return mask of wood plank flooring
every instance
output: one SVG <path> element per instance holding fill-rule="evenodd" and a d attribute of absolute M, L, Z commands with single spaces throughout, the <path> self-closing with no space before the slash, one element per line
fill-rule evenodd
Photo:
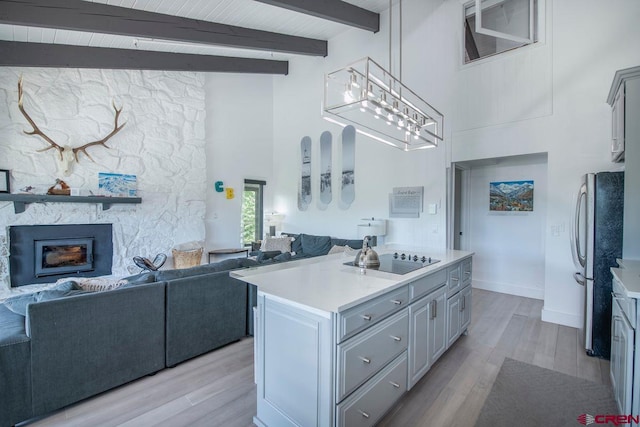
<path fill-rule="evenodd" d="M 472 320 L 468 335 L 460 338 L 441 358 L 415 387 L 403 397 L 378 425 L 385 426 L 430 426 L 473 426 L 505 357 L 511 358 L 609 385 L 609 362 L 588 357 L 581 348 L 578 330 L 541 321 L 542 301 L 473 289 Z M 129 427 L 160 426 L 172 427 L 189 426 L 250 427 L 256 410 L 256 388 L 253 382 L 253 339 L 247 338 L 223 348 L 123 386 L 41 418 L 19 425 L 32 427 L 41 426 L 125 426 Z"/>

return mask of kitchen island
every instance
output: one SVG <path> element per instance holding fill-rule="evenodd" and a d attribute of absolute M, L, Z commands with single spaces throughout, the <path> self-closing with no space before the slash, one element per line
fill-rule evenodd
<path fill-rule="evenodd" d="M 452 251 L 429 255 L 441 261 L 402 275 L 367 269 L 363 275 L 358 267 L 343 265 L 352 259 L 340 254 L 263 267 L 234 271 L 232 276 L 258 287 L 258 302 L 255 312 L 255 375 L 257 386 L 257 414 L 253 421 L 259 426 L 358 426 L 373 425 L 392 407 L 394 403 L 426 373 L 430 367 L 466 329 L 470 321 L 471 299 L 472 252 Z"/>

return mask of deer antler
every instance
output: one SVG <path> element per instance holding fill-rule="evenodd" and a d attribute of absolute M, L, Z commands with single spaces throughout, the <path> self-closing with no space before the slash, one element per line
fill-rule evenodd
<path fill-rule="evenodd" d="M 38 135 L 51 145 L 46 148 L 37 151 L 41 152 L 46 151 L 53 148 L 57 149 L 60 155 L 61 161 L 63 158 L 63 152 L 64 148 L 55 142 L 49 137 L 41 131 L 31 117 L 28 115 L 23 106 L 23 88 L 22 90 L 23 80 L 21 75 L 18 84 L 18 95 L 19 93 L 18 105 L 19 109 L 27 120 L 31 125 L 33 129 L 32 131 L 22 131 L 28 135 Z"/>
<path fill-rule="evenodd" d="M 119 126 L 118 127 L 118 122 L 119 116 L 122 110 L 122 106 L 119 110 L 115 105 L 116 102 L 112 101 L 112 105 L 115 111 L 114 129 L 107 136 L 100 140 L 94 141 L 86 144 L 80 147 L 74 148 L 72 149 L 76 162 L 79 161 L 78 157 L 78 153 L 82 152 L 92 161 L 94 161 L 91 156 L 87 153 L 86 149 L 92 146 L 97 145 L 101 145 L 108 149 L 111 148 L 106 145 L 106 143 L 108 140 L 122 129 L 126 123 L 126 122 Z"/>

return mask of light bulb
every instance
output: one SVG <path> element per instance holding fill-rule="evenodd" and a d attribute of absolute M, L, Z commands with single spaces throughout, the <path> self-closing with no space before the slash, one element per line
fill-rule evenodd
<path fill-rule="evenodd" d="M 354 98 L 352 93 L 352 89 L 350 84 L 347 84 L 346 87 L 343 98 L 345 103 L 350 103 L 354 101 Z"/>
<path fill-rule="evenodd" d="M 358 82 L 357 76 L 353 71 L 350 76 L 350 84 L 354 87 L 359 88 L 360 86 Z"/>
<path fill-rule="evenodd" d="M 368 86 L 368 90 L 367 95 L 370 97 L 374 97 L 373 86 L 374 85 L 370 83 Z"/>

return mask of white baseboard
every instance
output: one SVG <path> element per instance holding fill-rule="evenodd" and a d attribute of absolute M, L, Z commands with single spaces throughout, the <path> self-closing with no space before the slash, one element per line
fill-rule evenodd
<path fill-rule="evenodd" d="M 567 313 L 548 310 L 543 308 L 541 315 L 541 320 L 547 322 L 558 324 L 571 327 L 577 328 L 579 329 L 583 327 L 582 317 L 578 315 L 575 315 Z"/>
<path fill-rule="evenodd" d="M 535 299 L 544 300 L 544 290 L 542 289 L 530 288 L 508 284 L 484 281 L 473 279 L 472 286 L 475 288 L 491 291 Z"/>

